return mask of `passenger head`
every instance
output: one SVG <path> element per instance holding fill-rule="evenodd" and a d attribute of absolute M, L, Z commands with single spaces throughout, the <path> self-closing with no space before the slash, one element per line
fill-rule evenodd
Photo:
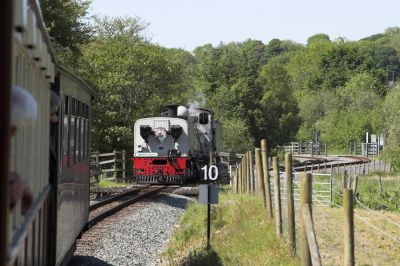
<path fill-rule="evenodd" d="M 57 123 L 58 121 L 58 117 L 57 113 L 59 108 L 59 98 L 55 92 L 51 91 L 50 98 L 50 122 L 53 123 Z"/>
<path fill-rule="evenodd" d="M 17 130 L 22 128 L 28 125 L 33 123 L 36 119 L 38 110 L 37 103 L 33 96 L 29 92 L 22 88 L 18 86 L 13 86 L 11 93 L 11 116 L 10 120 L 11 126 L 11 132 L 13 136 L 16 134 Z"/>

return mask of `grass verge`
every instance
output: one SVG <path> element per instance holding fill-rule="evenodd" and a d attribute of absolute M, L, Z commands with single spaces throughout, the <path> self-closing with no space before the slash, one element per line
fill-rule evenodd
<path fill-rule="evenodd" d="M 299 260 L 288 257 L 287 247 L 284 242 L 275 238 L 275 233 L 273 225 L 267 222 L 264 207 L 263 209 L 261 198 L 247 195 L 236 195 L 229 192 L 220 193 L 220 204 L 212 206 L 212 239 L 211 241 L 212 249 L 208 251 L 205 249 L 206 245 L 206 216 L 207 210 L 206 205 L 195 203 L 191 203 L 181 218 L 180 223 L 174 234 L 174 235 L 167 248 L 162 255 L 161 260 L 163 265 L 299 265 Z"/>
<path fill-rule="evenodd" d="M 99 187 L 105 187 L 103 188 L 114 187 L 126 187 L 126 184 L 124 183 L 120 183 L 109 180 L 100 180 L 98 184 Z"/>

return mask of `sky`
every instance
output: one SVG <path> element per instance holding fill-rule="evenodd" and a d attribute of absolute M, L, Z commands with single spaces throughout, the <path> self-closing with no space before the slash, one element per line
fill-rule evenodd
<path fill-rule="evenodd" d="M 305 44 L 308 37 L 318 33 L 327 33 L 332 40 L 341 37 L 351 40 L 357 40 L 374 34 L 381 33 L 388 27 L 400 26 L 400 1 L 396 0 L 287 0 L 248 0 L 244 1 L 232 0 L 111 0 L 93 0 L 90 15 L 125 16 L 138 17 L 149 25 L 145 31 L 146 36 L 159 45 L 170 48 L 181 48 L 190 51 L 199 46 L 210 43 L 216 46 L 221 43 L 240 42 L 250 39 L 260 40 L 264 43 L 268 43 L 272 39 L 290 40 Z"/>

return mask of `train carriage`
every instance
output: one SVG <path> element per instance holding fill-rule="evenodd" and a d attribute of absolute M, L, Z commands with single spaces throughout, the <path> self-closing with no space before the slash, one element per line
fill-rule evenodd
<path fill-rule="evenodd" d="M 63 265 L 74 247 L 75 241 L 88 221 L 89 205 L 89 176 L 91 104 L 94 93 L 90 86 L 56 62 L 55 58 L 43 20 L 38 2 L 34 0 L 20 0 L 14 1 L 6 0 L 0 13 L 1 20 L 5 22 L 2 28 L 1 57 L 1 71 L 0 123 L 1 191 L 2 199 L 0 221 L 0 236 L 1 240 L 0 257 L 0 265 Z M 18 130 L 17 135 L 13 138 L 9 135 L 10 123 L 10 88 L 15 85 L 21 87 L 30 93 L 35 98 L 38 108 L 38 117 L 34 124 Z M 21 215 L 21 206 L 18 205 L 10 212 L 8 202 L 9 171 L 17 172 L 33 192 L 33 204 L 25 215 Z M 50 91 L 60 95 L 59 124 L 50 127 Z M 51 147 L 54 148 L 58 163 L 56 176 L 49 177 L 49 156 Z"/>
<path fill-rule="evenodd" d="M 88 221 L 89 207 L 89 186 L 90 134 L 91 103 L 94 93 L 88 84 L 68 71 L 65 67 L 58 65 L 58 74 L 54 88 L 59 90 L 60 101 L 59 120 L 59 124 L 55 133 L 57 140 L 55 143 L 58 165 L 58 178 L 54 183 L 57 187 L 57 207 L 56 211 L 57 215 L 56 260 L 56 264 L 60 264 L 63 260 L 67 260 L 74 250 L 75 241 Z"/>

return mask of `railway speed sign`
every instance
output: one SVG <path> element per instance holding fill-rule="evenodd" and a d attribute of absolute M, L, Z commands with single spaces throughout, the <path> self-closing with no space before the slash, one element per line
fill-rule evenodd
<path fill-rule="evenodd" d="M 218 178 L 219 173 L 218 170 L 217 166 L 213 165 L 207 166 L 209 165 L 205 165 L 205 166 L 201 168 L 203 170 L 204 174 L 204 180 L 207 181 L 216 181 Z"/>

